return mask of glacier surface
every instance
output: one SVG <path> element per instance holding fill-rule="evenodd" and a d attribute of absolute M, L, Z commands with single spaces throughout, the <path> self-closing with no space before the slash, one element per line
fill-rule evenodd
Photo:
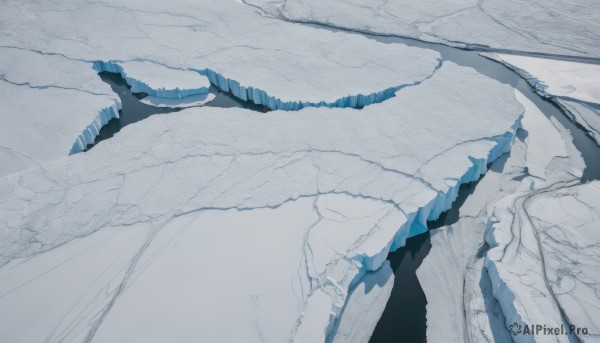
<path fill-rule="evenodd" d="M 264 18 L 248 7 L 233 1 L 223 1 L 217 7 L 210 1 L 180 1 L 164 4 L 131 1 L 124 5 L 117 1 L 86 2 L 68 0 L 55 3 L 31 1 L 7 1 L 0 15 L 0 45 L 2 60 L 0 67 L 0 118 L 4 124 L 0 132 L 0 175 L 6 175 L 83 150 L 93 142 L 101 127 L 111 119 L 119 116 L 120 102 L 117 96 L 97 78 L 94 71 L 119 72 L 135 91 L 149 94 L 142 101 L 146 104 L 159 107 L 183 107 L 200 106 L 215 98 L 207 91 L 210 84 L 243 100 L 249 100 L 273 109 L 295 110 L 312 106 L 339 107 L 360 107 L 390 99 L 398 89 L 418 84 L 432 75 L 442 64 L 437 52 L 395 44 L 383 44 L 364 38 L 305 27 Z"/>
<path fill-rule="evenodd" d="M 600 56 L 600 46 L 597 41 L 600 34 L 600 4 L 593 0 L 560 1 L 556 0 L 531 0 L 526 2 L 517 0 L 453 0 L 449 1 L 431 0 L 420 1 L 400 0 L 354 0 L 348 1 L 336 0 L 330 1 L 308 0 L 242 0 L 248 5 L 258 9 L 266 16 L 297 22 L 322 24 L 327 26 L 383 35 L 392 35 L 442 43 L 453 46 L 496 51 L 515 51 L 545 55 L 561 55 L 598 60 Z"/>
<path fill-rule="evenodd" d="M 441 66 L 439 53 L 398 44 L 383 44 L 366 38 L 305 27 L 261 17 L 254 10 L 234 1 L 221 1 L 217 7 L 210 1 L 180 1 L 164 4 L 130 1 L 125 5 L 118 1 L 85 2 L 69 0 L 56 3 L 30 1 L 9 1 L 3 4 L 0 20 L 3 24 L 0 30 L 0 114 L 3 126 L 0 130 L 0 176 L 16 172 L 84 150 L 108 121 L 119 116 L 120 100 L 95 74 L 99 71 L 119 72 L 134 91 L 149 94 L 142 102 L 159 107 L 181 107 L 200 106 L 215 98 L 207 91 L 211 84 L 243 100 L 249 100 L 272 109 L 296 110 L 313 106 L 338 107 L 360 107 L 390 99 L 399 88 L 417 85 L 429 77 Z"/>
<path fill-rule="evenodd" d="M 552 98 L 600 143 L 598 67 L 591 63 L 600 60 L 598 40 L 598 4 L 592 1 L 428 1 L 417 3 L 402 1 L 231 0 L 219 2 L 179 0 L 165 4 L 117 0 L 41 2 L 9 0 L 0 13 L 0 269 L 0 337 L 11 342 L 101 341 L 354 342 L 369 340 L 392 289 L 395 278 L 385 257 L 450 207 L 462 184 L 476 180 L 492 165 L 461 209 L 459 221 L 431 233 L 432 250 L 417 272 L 427 298 L 427 340 L 433 342 L 462 341 L 598 341 L 598 258 L 599 182 L 580 184 L 585 165 L 569 130 L 543 113 L 524 95 L 471 69 L 441 59 L 437 52 L 341 32 L 335 28 L 420 39 L 479 50 L 521 74 L 544 97 Z M 210 86 L 273 110 L 265 114 L 237 108 L 193 108 L 149 118 L 125 128 L 90 151 L 82 153 L 108 121 L 119 116 L 120 99 L 96 73 L 119 72 L 134 92 L 148 94 L 140 101 L 155 107 L 199 107 L 214 99 Z M 510 334 L 511 324 L 585 327 L 591 333 L 553 337 Z M 516 51 L 537 57 L 510 55 Z M 539 57 L 563 57 L 570 62 Z"/>
<path fill-rule="evenodd" d="M 361 109 L 307 108 L 297 112 L 275 111 L 263 114 L 237 108 L 222 109 L 201 107 L 150 118 L 123 128 L 118 134 L 89 151 L 0 179 L 0 290 L 0 327 L 11 342 L 88 340 L 101 341 L 162 341 L 169 339 L 208 341 L 319 342 L 335 331 L 353 335 L 345 322 L 355 315 L 341 316 L 351 288 L 355 294 L 365 273 L 381 268 L 389 251 L 402 246 L 406 238 L 425 231 L 425 223 L 449 207 L 461 184 L 478 178 L 487 164 L 509 149 L 524 111 L 510 88 L 466 68 L 445 62 L 433 76 L 416 86 L 401 89 L 390 100 Z"/>
<path fill-rule="evenodd" d="M 232 0 L 218 2 L 181 0 L 165 4 L 136 0 L 124 4 L 115 0 L 106 0 L 83 3 L 75 0 L 68 0 L 53 4 L 33 1 L 10 1 L 5 4 L 0 19 L 4 24 L 0 44 L 65 56 L 71 59 L 93 62 L 99 61 L 123 63 L 138 62 L 150 62 L 170 69 L 199 72 L 209 78 L 212 84 L 244 100 L 248 99 L 274 109 L 297 109 L 308 106 L 356 107 L 382 101 L 392 96 L 396 89 L 423 81 L 439 64 L 437 52 L 413 48 L 398 44 L 390 45 L 382 44 L 366 38 L 295 25 L 262 17 L 252 9 Z M 39 21 L 48 22 L 45 26 L 39 25 Z"/>
<path fill-rule="evenodd" d="M 26 50 L 13 48 L 0 48 L 0 127 L 0 176 L 6 175 L 36 166 L 83 150 L 88 144 L 92 144 L 101 127 L 111 119 L 117 117 L 121 104 L 119 98 L 108 85 L 102 82 L 90 64 L 84 62 L 68 59 L 58 55 L 46 55 Z"/>

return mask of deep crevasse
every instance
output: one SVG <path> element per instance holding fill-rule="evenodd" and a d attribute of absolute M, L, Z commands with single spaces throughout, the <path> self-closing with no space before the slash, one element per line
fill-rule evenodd
<path fill-rule="evenodd" d="M 190 70 L 190 72 L 196 72 L 207 77 L 211 83 L 224 92 L 230 92 L 236 97 L 244 101 L 251 101 L 256 104 L 265 106 L 273 110 L 277 110 L 296 111 L 308 107 L 338 107 L 343 108 L 350 107 L 354 108 L 366 106 L 382 102 L 394 96 L 397 91 L 408 86 L 412 86 L 420 84 L 424 79 L 410 84 L 400 85 L 382 90 L 378 92 L 365 95 L 361 94 L 349 95 L 338 99 L 332 102 L 323 101 L 315 102 L 299 100 L 293 101 L 286 101 L 269 94 L 263 90 L 249 86 L 243 86 L 237 81 L 227 78 L 221 74 L 207 68 L 202 70 Z M 151 88 L 148 84 L 127 74 L 123 67 L 118 62 L 112 61 L 96 61 L 93 68 L 99 72 L 106 72 L 119 73 L 131 87 L 133 92 L 139 93 L 142 92 L 153 96 L 165 98 L 177 98 L 175 99 L 208 92 L 203 88 L 197 88 L 183 89 L 177 88 L 172 90 Z M 432 74 L 436 72 L 443 65 L 443 60 L 440 59 Z"/>
<path fill-rule="evenodd" d="M 237 81 L 229 79 L 209 69 L 194 71 L 206 76 L 210 81 L 222 91 L 229 92 L 243 101 L 251 101 L 257 104 L 266 106 L 274 110 L 296 111 L 306 107 L 338 107 L 342 108 L 349 107 L 355 108 L 382 102 L 394 96 L 396 92 L 404 87 L 418 85 L 424 80 L 418 81 L 412 84 L 395 86 L 379 92 L 367 95 L 359 94 L 341 98 L 332 103 L 323 101 L 317 103 L 305 101 L 283 101 L 257 88 L 241 86 Z M 148 84 L 129 75 L 119 63 L 114 61 L 94 61 L 93 68 L 98 72 L 108 72 L 121 74 L 134 93 L 145 93 L 151 96 L 170 99 L 180 99 L 188 96 L 206 93 L 208 91 L 205 87 L 184 89 L 177 87 L 175 89 L 151 88 Z M 121 105 L 120 100 L 112 106 L 101 110 L 76 139 L 68 155 L 84 151 L 88 145 L 93 144 L 102 126 L 106 124 L 113 118 L 119 118 L 119 112 Z M 440 59 L 432 74 L 442 66 L 444 62 Z"/>
<path fill-rule="evenodd" d="M 137 93 L 145 93 L 151 96 L 169 99 L 181 99 L 192 95 L 207 94 L 209 89 L 203 85 L 197 85 L 200 87 L 192 88 L 181 88 L 177 86 L 173 88 L 160 87 L 160 88 L 150 86 L 146 81 L 142 80 L 142 77 L 137 77 L 128 73 L 124 67 L 119 62 L 111 61 L 95 61 L 93 64 L 93 68 L 98 72 L 102 72 L 119 73 L 131 88 L 132 92 Z M 151 62 L 147 62 L 149 66 L 150 64 L 155 65 Z M 184 72 L 179 70 L 173 70 L 179 72 Z M 165 66 L 164 69 L 169 70 Z"/>
<path fill-rule="evenodd" d="M 367 272 L 379 269 L 383 264 L 387 258 L 388 254 L 404 246 L 407 239 L 426 232 L 427 230 L 427 221 L 437 220 L 441 214 L 451 208 L 452 204 L 457 197 L 461 185 L 478 180 L 487 170 L 487 165 L 491 163 L 505 153 L 509 152 L 511 148 L 517 131 L 521 126 L 522 115 L 511 128 L 511 130 L 500 136 L 494 137 L 489 139 L 496 141 L 496 145 L 490 150 L 486 158 L 470 158 L 472 165 L 454 185 L 450 187 L 446 193 L 438 192 L 437 196 L 426 205 L 418 209 L 418 211 L 410 213 L 406 221 L 397 231 L 392 241 L 387 244 L 380 252 L 372 256 L 361 255 L 354 259 L 359 263 L 361 267 L 359 271 L 352 280 L 348 288 L 349 290 L 360 281 Z M 326 335 L 330 335 L 334 327 L 335 320 L 338 318 L 344 306 L 336 306 L 332 309 L 334 316 L 330 317 L 327 327 Z"/>
<path fill-rule="evenodd" d="M 223 91 L 230 92 L 236 97 L 245 101 L 251 101 L 259 105 L 263 105 L 271 109 L 276 110 L 296 111 L 306 107 L 338 107 L 342 108 L 351 107 L 353 108 L 366 106 L 382 102 L 394 96 L 396 92 L 404 87 L 417 85 L 428 78 L 410 84 L 400 85 L 382 90 L 378 92 L 366 95 L 362 94 L 350 95 L 338 99 L 333 102 L 322 101 L 318 102 L 302 101 L 284 101 L 269 94 L 263 90 L 251 87 L 242 86 L 239 82 L 229 79 L 222 75 L 208 68 L 197 72 L 208 77 L 211 83 Z M 432 76 L 442 66 L 443 60 L 439 59 L 439 63 L 432 72 Z"/>
<path fill-rule="evenodd" d="M 94 144 L 96 136 L 99 134 L 101 128 L 114 118 L 119 118 L 119 111 L 122 105 L 120 100 L 116 99 L 114 104 L 109 107 L 101 109 L 96 115 L 91 123 L 88 124 L 75 140 L 69 152 L 69 155 L 75 154 L 85 150 L 88 145 Z"/>

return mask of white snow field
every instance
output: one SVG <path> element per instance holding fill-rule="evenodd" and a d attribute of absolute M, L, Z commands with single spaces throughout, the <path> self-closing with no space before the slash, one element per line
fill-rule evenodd
<path fill-rule="evenodd" d="M 413 1 L 409 0 L 333 0 L 329 1 L 311 0 L 240 0 L 256 8 L 266 16 L 297 22 L 324 24 L 331 27 L 355 30 L 360 32 L 407 37 L 433 42 L 438 42 L 453 46 L 474 48 L 480 50 L 528 52 L 544 55 L 564 55 L 596 59 L 600 59 L 600 27 L 599 23 L 600 3 L 594 0 L 561 1 L 557 0 L 452 0 L 448 1 L 432 0 Z"/>
<path fill-rule="evenodd" d="M 521 326 L 535 324 L 558 327 L 562 324 L 568 332 L 570 322 L 579 327 L 586 327 L 590 333 L 598 331 L 595 321 L 600 303 L 595 288 L 600 259 L 595 251 L 600 237 L 597 230 L 599 210 L 599 184 L 595 182 L 576 186 L 585 166 L 579 152 L 575 149 L 569 132 L 555 120 L 546 118 L 535 105 L 518 92 L 517 97 L 527 109 L 510 154 L 496 160 L 460 209 L 460 217 L 458 223 L 433 231 L 431 239 L 432 247 L 417 273 L 427 298 L 427 339 L 434 342 L 467 341 L 566 342 L 577 341 L 573 335 L 542 335 L 510 334 L 507 329 L 514 321 Z M 586 342 L 598 341 L 598 336 L 578 334 L 578 340 Z"/>
<path fill-rule="evenodd" d="M 386 255 L 427 230 L 426 223 L 451 207 L 461 185 L 483 177 L 461 208 L 458 222 L 431 232 L 431 251 L 416 273 L 427 298 L 427 342 L 600 342 L 599 256 L 600 182 L 580 183 L 586 166 L 570 132 L 553 117 L 547 117 L 525 95 L 470 68 L 442 60 L 438 52 L 397 43 L 388 44 L 348 31 L 405 37 L 476 50 L 516 71 L 544 97 L 551 98 L 600 144 L 600 33 L 600 3 L 592 0 L 557 1 L 477 0 L 374 1 L 258 0 L 178 0 L 167 2 L 100 0 L 23 1 L 6 0 L 0 14 L 0 342 L 366 342 L 371 337 L 396 281 Z M 135 93 L 148 94 L 140 101 L 150 106 L 184 108 L 135 122 L 87 152 L 103 125 L 120 116 L 121 100 L 97 73 L 119 73 Z M 201 107 L 215 98 L 214 88 L 274 111 L 261 113 L 241 108 Z M 526 325 L 586 328 L 587 332 L 555 336 L 524 334 Z"/>
<path fill-rule="evenodd" d="M 181 0 L 161 3 L 136 0 L 126 2 L 106 0 L 90 2 L 66 0 L 55 3 L 32 1 L 8 1 L 0 14 L 5 34 L 0 37 L 0 45 L 60 54 L 73 59 L 95 62 L 151 62 L 171 69 L 200 72 L 221 89 L 274 109 L 297 109 L 307 106 L 363 106 L 389 98 L 396 89 L 417 83 L 429 76 L 439 63 L 437 53 L 396 44 L 392 45 L 382 44 L 366 38 L 301 26 L 261 17 L 255 10 L 233 0 L 220 1 L 217 7 L 213 1 Z M 46 21 L 49 25 L 39 25 L 39 21 Z"/>
<path fill-rule="evenodd" d="M 461 184 L 478 178 L 488 163 L 509 149 L 524 110 L 508 86 L 451 63 L 445 63 L 430 78 L 413 87 L 404 87 L 390 100 L 361 109 L 307 108 L 297 112 L 275 111 L 264 114 L 237 108 L 195 108 L 148 118 L 123 128 L 118 134 L 91 149 L 0 180 L 0 330 L 9 342 L 55 341 L 134 342 L 188 341 L 251 342 L 322 342 L 338 331 L 342 337 L 368 337 L 369 332 L 354 332 L 351 322 L 359 320 L 357 310 L 367 294 L 375 303 L 368 314 L 380 313 L 389 288 L 383 275 L 361 287 L 361 276 L 382 267 L 389 251 L 402 246 L 406 238 L 424 232 L 426 220 L 433 219 L 449 207 Z M 372 332 L 373 318 L 368 316 L 360 324 Z M 352 297 L 341 320 L 337 321 L 353 287 Z M 365 293 L 367 285 L 377 293 Z"/>
<path fill-rule="evenodd" d="M 585 128 L 598 144 L 600 143 L 600 64 L 593 64 L 513 55 L 503 54 L 485 54 L 485 56 L 502 63 L 514 70 L 531 84 L 539 94 L 545 97 L 551 97 L 578 123 Z"/>
<path fill-rule="evenodd" d="M 94 143 L 94 138 L 102 126 L 112 118 L 117 117 L 121 104 L 117 95 L 113 93 L 110 87 L 100 79 L 90 64 L 84 62 L 67 59 L 57 55 L 45 55 L 21 49 L 0 48 L 0 136 L 0 176 L 16 172 L 81 151 L 90 143 Z"/>
<path fill-rule="evenodd" d="M 214 98 L 207 92 L 210 82 L 223 91 L 231 91 L 235 96 L 275 109 L 296 110 L 307 106 L 356 107 L 384 101 L 402 87 L 416 85 L 429 77 L 441 64 L 438 52 L 408 47 L 401 44 L 382 44 L 366 38 L 305 27 L 261 17 L 253 9 L 232 0 L 221 1 L 217 7 L 212 1 L 178 1 L 161 4 L 138 0 L 126 2 L 105 0 L 92 2 L 73 0 L 45 2 L 27 1 L 4 1 L 0 15 L 0 121 L 0 177 L 83 150 L 93 142 L 101 126 L 118 115 L 120 104 L 116 95 L 95 75 L 97 71 L 120 72 L 135 92 L 147 93 L 144 103 L 159 107 L 179 107 L 200 106 Z"/>

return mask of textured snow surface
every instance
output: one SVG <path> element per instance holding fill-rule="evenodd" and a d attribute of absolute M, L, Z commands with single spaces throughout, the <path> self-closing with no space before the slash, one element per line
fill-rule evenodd
<path fill-rule="evenodd" d="M 533 86 L 540 95 L 547 97 L 551 97 L 578 123 L 585 128 L 600 145 L 600 81 L 600 65 L 566 61 L 502 54 L 485 54 L 485 56 L 498 61 L 506 65 L 517 72 Z"/>
<path fill-rule="evenodd" d="M 55 3 L 32 1 L 10 1 L 4 4 L 0 19 L 3 24 L 0 45 L 18 47 L 63 55 L 76 60 L 115 62 L 150 62 L 181 71 L 198 71 L 207 76 L 214 85 L 243 99 L 248 99 L 271 108 L 296 109 L 306 106 L 356 106 L 379 102 L 392 96 L 395 89 L 419 82 L 431 74 L 438 64 L 438 53 L 395 44 L 382 44 L 366 38 L 296 25 L 262 17 L 253 9 L 233 0 L 220 1 L 217 7 L 213 1 L 180 0 L 162 3 L 137 0 L 124 3 L 114 0 L 87 2 L 68 0 Z"/>
<path fill-rule="evenodd" d="M 118 134 L 89 151 L 0 179 L 0 290 L 0 327 L 10 342 L 77 340 L 93 337 L 95 341 L 162 341 L 170 339 L 205 341 L 323 342 L 333 330 L 351 289 L 367 271 L 381 268 L 389 250 L 403 245 L 406 238 L 425 231 L 425 222 L 450 207 L 460 184 L 477 179 L 489 162 L 508 150 L 524 110 L 510 88 L 468 69 L 446 62 L 432 77 L 417 86 L 401 89 L 393 99 L 361 109 L 308 108 L 297 112 L 275 111 L 263 114 L 236 108 L 196 108 L 150 118 L 123 128 Z M 348 332 L 343 320 L 336 329 Z M 26 302 L 37 309 L 18 305 Z"/>
<path fill-rule="evenodd" d="M 546 178 L 542 180 L 534 177 L 525 177 L 513 187 L 511 192 L 496 202 L 488 211 L 487 228 L 484 240 L 490 248 L 485 257 L 485 266 L 489 274 L 494 295 L 502 309 L 507 327 L 514 322 L 521 325 L 542 323 L 550 327 L 567 327 L 571 324 L 582 327 L 588 324 L 568 316 L 558 299 L 559 295 L 552 283 L 556 282 L 552 277 L 549 263 L 546 259 L 544 232 L 547 228 L 535 222 L 530 212 L 531 204 L 546 197 L 553 192 L 568 188 L 579 183 L 579 179 L 585 166 L 578 152 L 571 143 L 566 130 L 552 118 L 551 122 L 564 138 L 563 142 L 567 153 L 567 158 L 557 156 L 546 165 Z M 527 147 L 524 160 L 529 160 L 541 149 L 531 148 L 532 144 L 542 144 L 543 140 L 525 140 Z M 518 342 L 545 341 L 547 337 L 520 334 L 512 338 Z M 551 337 L 552 341 L 567 342 L 575 340 L 571 335 Z M 575 281 L 566 268 L 564 274 L 564 284 Z M 532 127 L 525 129 L 529 132 L 541 128 L 538 121 L 531 121 Z M 524 102 L 528 112 L 535 110 L 532 103 Z M 587 298 L 594 307 L 598 307 L 598 299 Z M 560 249 L 569 250 L 567 244 Z M 557 241 L 557 246 L 561 246 L 564 242 Z M 579 340 L 584 340 L 586 336 L 579 336 Z"/>
<path fill-rule="evenodd" d="M 460 218 L 456 224 L 433 231 L 431 237 L 432 249 L 417 272 L 427 298 L 427 341 L 438 342 L 467 341 L 476 342 L 490 341 L 503 342 L 512 340 L 519 341 L 555 341 L 553 337 L 518 335 L 512 337 L 506 329 L 511 323 L 551 325 L 564 322 L 560 309 L 563 305 L 552 300 L 552 294 L 559 294 L 566 291 L 547 287 L 545 282 L 567 285 L 582 279 L 581 275 L 588 275 L 597 264 L 593 257 L 586 260 L 592 267 L 581 272 L 573 265 L 559 270 L 556 277 L 547 280 L 538 269 L 543 265 L 535 253 L 538 242 L 543 246 L 549 243 L 558 259 L 566 259 L 559 250 L 572 251 L 573 243 L 566 243 L 548 232 L 545 240 L 538 240 L 524 221 L 527 215 L 521 217 L 520 206 L 525 199 L 545 199 L 548 191 L 577 183 L 585 164 L 574 147 L 569 132 L 556 121 L 546 118 L 535 105 L 518 92 L 516 97 L 527 109 L 510 154 L 497 159 L 460 209 Z M 568 316 L 568 323 L 584 327 L 595 316 L 593 311 L 576 311 L 580 317 Z M 598 298 L 588 296 L 589 290 L 584 285 L 582 293 L 567 293 L 573 297 L 583 293 L 590 308 L 598 308 Z M 565 220 L 577 220 L 577 218 L 555 210 L 556 217 Z M 569 341 L 569 336 L 561 336 L 557 341 Z M 583 216 L 582 220 L 587 223 L 591 216 Z M 576 225 L 562 230 L 577 230 Z M 580 307 L 579 301 L 567 300 Z M 531 174 L 531 170 L 538 170 L 538 175 Z"/>
<path fill-rule="evenodd" d="M 11 1 L 3 2 L 0 16 L 0 111 L 0 177 L 83 150 L 93 142 L 102 125 L 119 115 L 120 102 L 117 96 L 95 75 L 95 71 L 119 72 L 134 91 L 150 94 L 142 102 L 159 107 L 183 107 L 200 106 L 214 98 L 206 92 L 211 84 L 238 97 L 275 109 L 295 110 L 309 106 L 358 107 L 384 101 L 402 87 L 415 85 L 430 77 L 441 64 L 438 53 L 399 44 L 387 45 L 362 37 L 296 25 L 262 17 L 249 7 L 232 0 L 221 1 L 217 7 L 210 1 L 178 1 L 160 4 L 137 0 L 125 4 L 112 0 L 89 2 L 68 0 L 59 2 Z"/>
<path fill-rule="evenodd" d="M 66 156 L 70 153 L 82 151 L 88 143 L 92 143 L 100 128 L 112 118 L 118 116 L 118 110 L 121 106 L 119 98 L 97 75 L 91 64 L 68 59 L 57 55 L 45 55 L 25 50 L 0 47 L 0 123 L 0 176 L 6 175 Z"/>
<path fill-rule="evenodd" d="M 590 333 L 589 337 L 584 335 L 580 336 L 582 341 L 598 341 L 600 337 L 600 326 L 597 321 L 600 316 L 600 299 L 598 289 L 600 282 L 600 258 L 597 249 L 600 244 L 600 232 L 597 227 L 600 220 L 600 182 L 596 181 L 572 187 L 567 187 L 547 193 L 532 200 L 527 211 L 538 234 L 549 284 L 566 318 L 569 322 L 588 329 Z"/>
<path fill-rule="evenodd" d="M 598 38 L 600 34 L 600 3 L 594 0 L 561 1 L 557 0 L 533 0 L 529 1 L 509 0 L 452 0 L 448 1 L 434 0 L 417 1 L 403 0 L 335 0 L 331 1 L 309 0 L 242 0 L 247 4 L 258 7 L 267 15 L 292 21 L 315 23 L 373 33 L 410 37 L 462 47 L 473 47 L 479 49 L 504 50 L 600 58 L 600 46 Z"/>

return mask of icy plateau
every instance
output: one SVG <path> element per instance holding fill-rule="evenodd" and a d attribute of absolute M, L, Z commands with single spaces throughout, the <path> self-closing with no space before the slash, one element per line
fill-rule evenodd
<path fill-rule="evenodd" d="M 599 5 L 592 1 L 561 2 L 477 1 L 378 1 L 248 0 L 152 2 L 104 0 L 4 1 L 0 17 L 0 342 L 368 342 L 385 311 L 394 287 L 404 281 L 387 257 L 417 234 L 430 236 L 431 250 L 415 273 L 427 301 L 426 342 L 599 342 L 600 202 L 600 92 Z M 135 100 L 155 109 L 169 109 L 121 128 L 113 137 L 99 142 L 96 138 L 107 124 L 127 115 L 122 95 L 100 78 L 108 74 L 121 79 Z M 525 335 L 521 328 L 530 324 L 586 328 L 586 334 L 570 332 L 561 336 Z M 518 87 L 481 70 L 487 62 L 523 82 Z M 238 100 L 248 108 L 213 107 L 217 92 Z M 458 217 L 430 231 L 431 223 L 452 208 Z M 474 191 L 457 205 L 461 185 L 472 183 Z M 452 60 L 445 49 L 471 53 L 468 60 Z M 389 339 L 403 341 L 403 332 Z"/>

